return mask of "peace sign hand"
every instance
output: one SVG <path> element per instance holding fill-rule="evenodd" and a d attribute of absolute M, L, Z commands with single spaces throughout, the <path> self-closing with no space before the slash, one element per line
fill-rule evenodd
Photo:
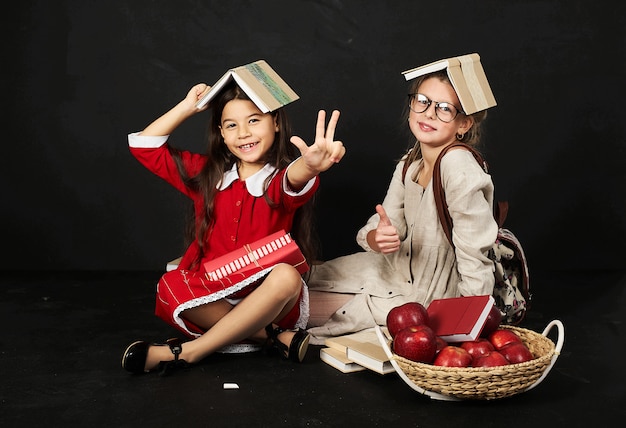
<path fill-rule="evenodd" d="M 323 110 L 319 110 L 317 119 L 315 140 L 312 146 L 308 146 L 301 137 L 295 136 L 291 137 L 290 141 L 298 148 L 302 155 L 302 159 L 309 170 L 316 175 L 327 170 L 333 165 L 339 162 L 344 155 L 346 150 L 341 141 L 334 141 L 334 135 L 336 127 L 340 114 L 338 110 L 333 111 L 327 129 L 325 125 L 326 112 Z"/>

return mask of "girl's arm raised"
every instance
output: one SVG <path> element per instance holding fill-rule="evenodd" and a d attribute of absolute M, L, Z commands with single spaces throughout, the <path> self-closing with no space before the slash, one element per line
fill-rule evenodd
<path fill-rule="evenodd" d="M 169 135 L 184 121 L 195 114 L 206 109 L 206 105 L 199 109 L 196 107 L 196 103 L 209 88 L 206 84 L 200 83 L 191 88 L 186 97 L 170 110 L 146 127 L 141 133 L 141 135 L 148 136 L 162 136 Z"/>
<path fill-rule="evenodd" d="M 295 136 L 291 137 L 291 141 L 300 151 L 302 156 L 289 168 L 287 177 L 290 187 L 295 190 L 301 189 L 312 178 L 322 172 L 327 170 L 333 165 L 339 162 L 344 155 L 346 150 L 341 141 L 334 141 L 334 135 L 336 127 L 340 114 L 337 110 L 333 111 L 327 129 L 325 125 L 326 112 L 323 109 L 318 112 L 315 141 L 310 147 L 299 137 Z"/>

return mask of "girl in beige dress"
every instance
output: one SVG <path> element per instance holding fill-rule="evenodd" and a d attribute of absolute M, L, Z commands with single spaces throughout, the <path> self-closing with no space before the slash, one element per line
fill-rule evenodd
<path fill-rule="evenodd" d="M 409 301 L 416 301 L 426 306 L 435 298 L 491 294 L 494 286 L 493 262 L 486 255 L 496 239 L 498 228 L 493 216 L 493 185 L 490 175 L 484 172 L 471 153 L 463 148 L 453 148 L 441 160 L 442 180 L 450 213 L 454 224 L 453 235 L 454 249 L 449 244 L 438 219 L 431 181 L 434 162 L 443 148 L 458 141 L 474 146 L 479 142 L 481 123 L 486 116 L 486 110 L 466 115 L 446 72 L 442 70 L 419 77 L 411 82 L 406 120 L 416 142 L 397 164 L 383 202 L 376 206 L 376 212 L 358 232 L 357 241 L 364 251 L 334 259 L 313 267 L 308 284 L 311 292 L 309 330 L 313 343 L 321 344 L 325 337 L 340 335 L 379 325 L 385 325 L 387 312 L 394 307 Z"/>

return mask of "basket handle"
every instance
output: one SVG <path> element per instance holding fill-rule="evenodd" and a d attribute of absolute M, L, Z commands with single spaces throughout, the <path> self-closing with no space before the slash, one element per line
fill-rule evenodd
<path fill-rule="evenodd" d="M 558 357 L 562 348 L 564 341 L 564 327 L 563 323 L 559 320 L 552 320 L 546 327 L 542 333 L 543 336 L 547 336 L 553 327 L 557 327 L 558 333 L 557 342 L 555 346 L 555 351 L 550 363 L 548 367 L 544 371 L 541 377 L 534 383 L 523 391 L 528 391 L 536 386 L 545 378 L 552 368 Z"/>
<path fill-rule="evenodd" d="M 385 334 L 380 326 L 376 325 L 375 330 L 382 347 L 399 377 L 408 385 L 420 394 L 426 395 L 433 399 L 447 401 L 459 401 L 461 399 L 426 390 L 420 387 L 408 378 L 396 361 L 392 352 L 389 346 L 388 338 Z"/>

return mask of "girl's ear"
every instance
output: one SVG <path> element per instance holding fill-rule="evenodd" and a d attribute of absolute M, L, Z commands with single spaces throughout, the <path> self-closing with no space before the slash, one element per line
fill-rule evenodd
<path fill-rule="evenodd" d="M 457 130 L 457 134 L 466 134 L 473 125 L 474 124 L 474 120 L 472 116 L 470 116 L 464 115 L 462 120 L 461 121 Z"/>
<path fill-rule="evenodd" d="M 274 115 L 273 117 L 275 128 L 275 132 L 279 132 L 280 130 L 280 128 L 278 124 L 278 120 L 277 115 Z"/>
<path fill-rule="evenodd" d="M 224 138 L 224 132 L 222 127 L 220 126 L 218 126 L 218 127 L 220 131 L 220 133 L 222 137 L 223 140 Z"/>

